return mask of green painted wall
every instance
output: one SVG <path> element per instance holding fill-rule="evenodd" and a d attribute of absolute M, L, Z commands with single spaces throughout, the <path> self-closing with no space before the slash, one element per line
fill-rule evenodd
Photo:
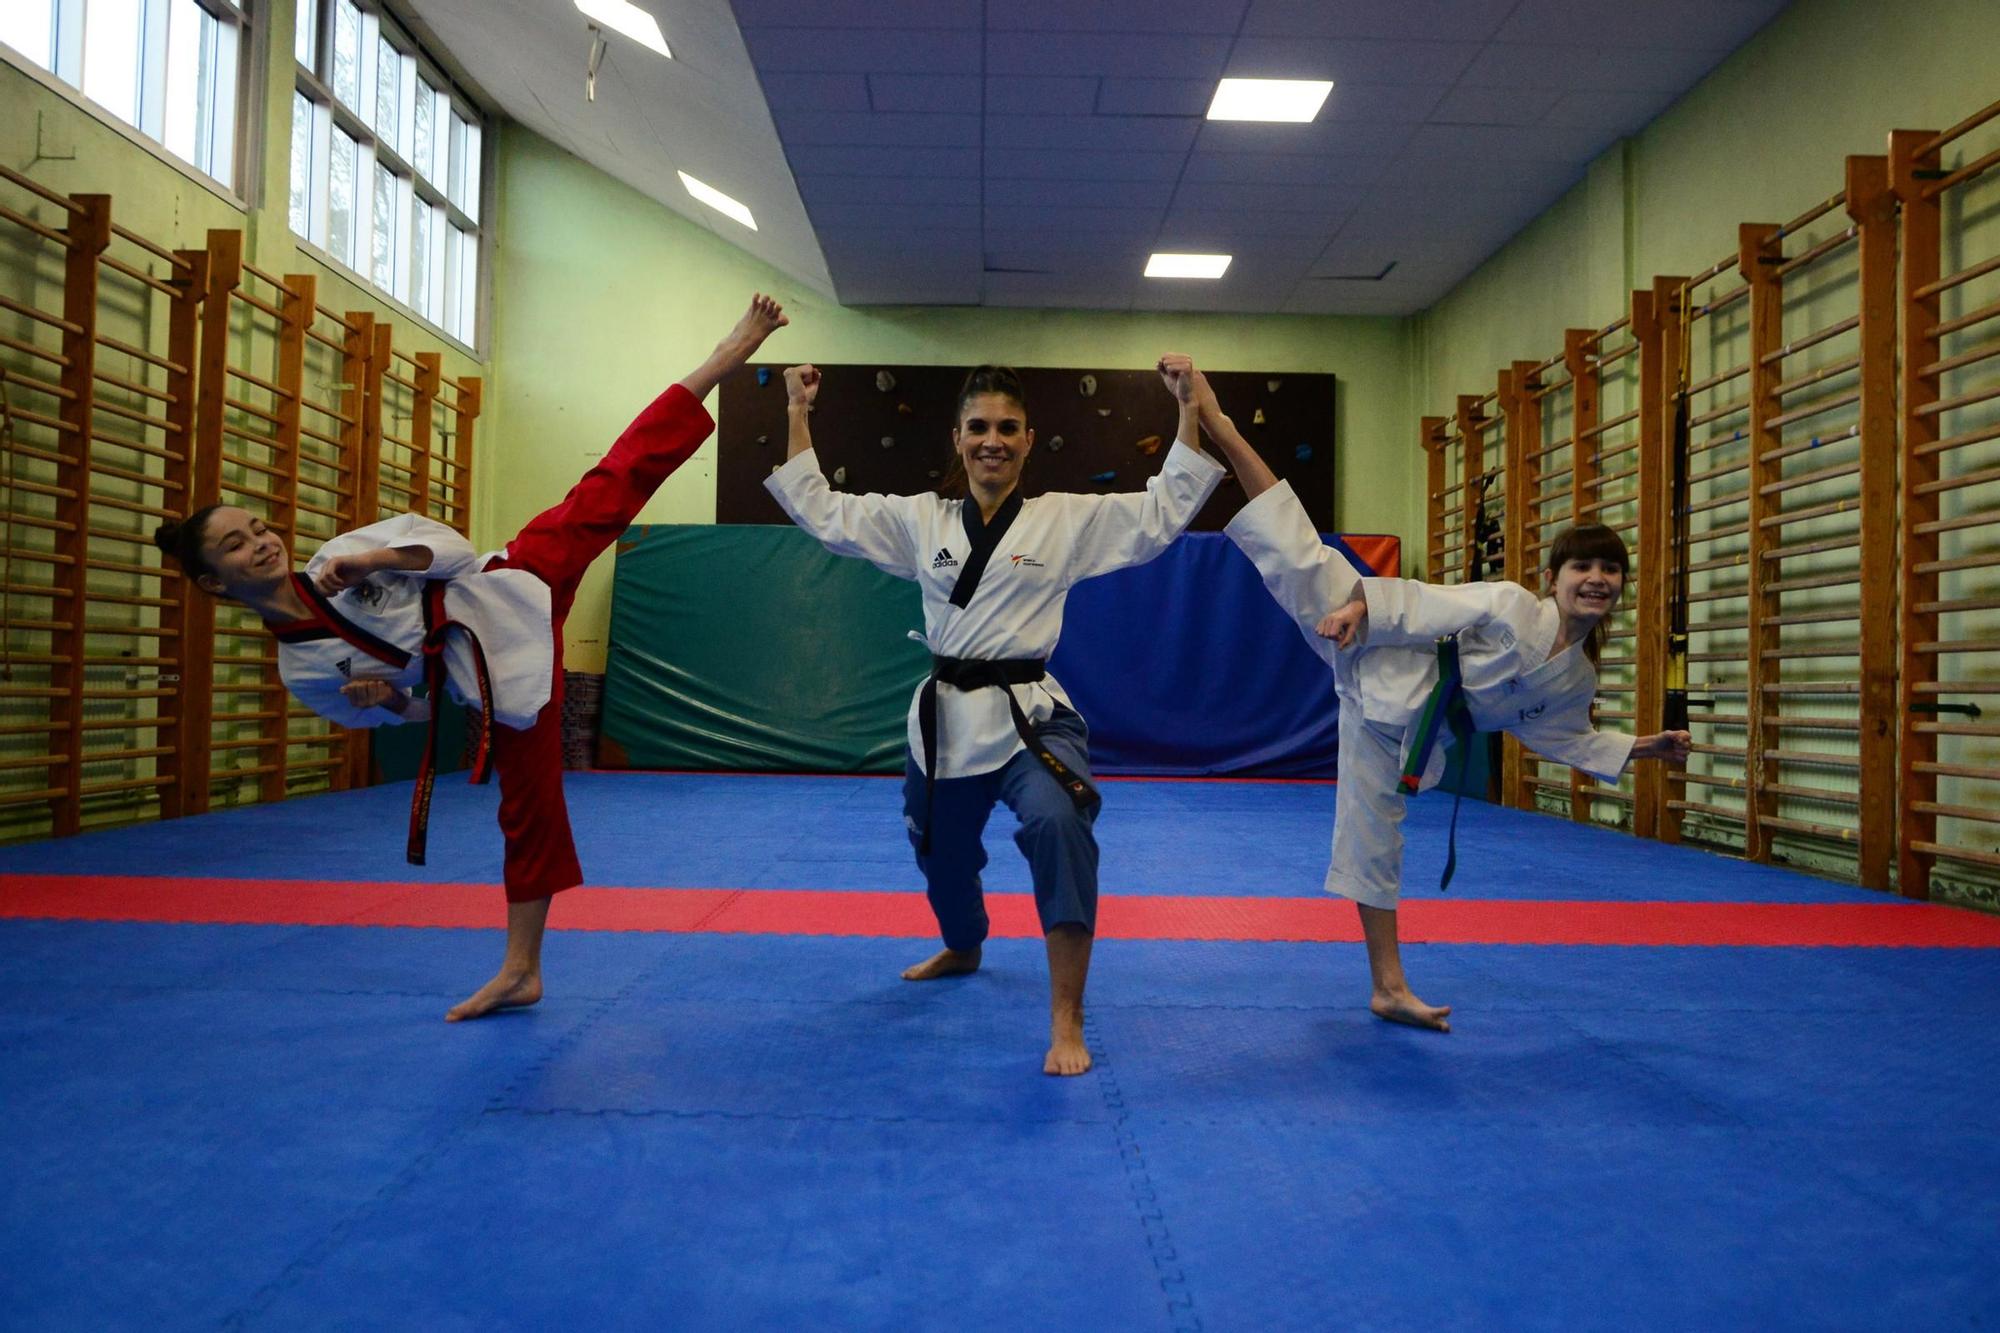
<path fill-rule="evenodd" d="M 516 125 L 500 134 L 498 247 L 493 261 L 494 405 L 476 484 L 476 531 L 497 542 L 562 493 L 649 397 L 699 361 L 758 289 L 777 292 L 794 322 L 767 346 L 773 360 L 968 365 L 994 360 L 1022 365 L 1127 368 L 1151 366 L 1161 352 L 1180 349 L 1213 369 L 1331 372 L 1339 376 L 1337 505 L 1340 524 L 1350 530 L 1392 532 L 1413 543 L 1421 531 L 1413 405 L 1409 392 L 1406 320 L 1366 318 L 1208 316 L 952 308 L 840 308 Z M 657 522 L 709 522 L 714 514 L 714 447 L 711 443 L 668 482 L 642 518 Z M 586 579 L 568 630 L 568 662 L 577 669 L 602 670 L 610 582 L 608 562 Z"/>

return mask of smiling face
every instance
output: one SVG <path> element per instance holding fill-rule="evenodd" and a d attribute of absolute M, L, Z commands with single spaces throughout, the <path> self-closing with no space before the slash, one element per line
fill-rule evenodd
<path fill-rule="evenodd" d="M 1027 425 L 1024 405 L 1004 393 L 979 393 L 967 399 L 961 408 L 959 424 L 953 433 L 954 447 L 970 483 L 975 489 L 990 494 L 1005 494 L 1018 484 L 1022 469 L 1034 441 L 1034 433 Z"/>
<path fill-rule="evenodd" d="M 280 536 L 259 517 L 233 505 L 215 508 L 204 525 L 201 537 L 201 555 L 210 572 L 200 575 L 198 582 L 210 592 L 238 599 L 269 590 L 287 578 L 291 572 L 288 552 Z"/>
<path fill-rule="evenodd" d="M 1622 563 L 1603 556 L 1581 556 L 1568 559 L 1552 572 L 1552 593 L 1558 609 L 1568 619 L 1594 622 L 1603 618 L 1617 605 L 1624 582 L 1624 569 Z"/>

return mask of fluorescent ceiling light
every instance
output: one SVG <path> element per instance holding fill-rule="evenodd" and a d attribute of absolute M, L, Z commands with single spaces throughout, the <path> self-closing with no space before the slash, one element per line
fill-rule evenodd
<path fill-rule="evenodd" d="M 593 22 L 613 30 L 670 59 L 671 52 L 653 16 L 627 0 L 574 0 L 577 9 Z"/>
<path fill-rule="evenodd" d="M 1220 82 L 1206 117 L 1211 120 L 1255 121 L 1305 123 L 1315 119 L 1333 87 L 1332 81 L 1224 78 Z"/>
<path fill-rule="evenodd" d="M 687 191 L 699 201 L 755 231 L 757 226 L 749 209 L 742 203 L 684 172 L 678 172 L 679 177 Z"/>
<path fill-rule="evenodd" d="M 1144 275 L 1150 278 L 1185 278 L 1216 279 L 1222 276 L 1230 264 L 1232 255 L 1155 253 L 1150 256 Z"/>

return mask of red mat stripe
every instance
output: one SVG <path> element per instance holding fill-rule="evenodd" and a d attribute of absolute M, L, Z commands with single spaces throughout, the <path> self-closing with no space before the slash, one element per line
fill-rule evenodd
<path fill-rule="evenodd" d="M 1549 945 L 1915 947 L 2000 948 L 2000 919 L 1961 909 L 1901 902 L 1809 903 L 1564 902 L 1460 899 L 1412 901 L 1401 908 L 1401 937 L 1412 942 Z M 495 927 L 501 923 L 501 893 L 495 885 L 383 883 L 37 875 L 0 875 L 0 918 L 219 924 L 408 927 Z M 936 927 L 923 895 L 914 892 L 613 888 L 583 887 L 562 894 L 552 921 L 565 930 L 735 933 L 932 938 Z M 1352 942 L 1360 939 L 1355 912 L 1338 899 L 1107 895 L 1101 902 L 1100 935 L 1121 939 Z M 1026 938 L 1040 934 L 1029 895 L 995 893 L 986 898 L 996 938 Z"/>

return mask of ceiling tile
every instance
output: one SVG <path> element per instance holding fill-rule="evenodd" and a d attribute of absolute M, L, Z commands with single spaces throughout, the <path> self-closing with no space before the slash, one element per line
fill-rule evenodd
<path fill-rule="evenodd" d="M 990 231 L 1025 221 L 1039 228 L 1055 228 L 1079 236 L 1120 237 L 1146 242 L 1156 234 L 1165 210 L 1163 206 L 1140 208 L 1110 208 L 1020 203 L 989 190 L 984 215 L 986 228 Z"/>
<path fill-rule="evenodd" d="M 1032 31 L 1123 34 L 1144 33 L 1206 34 L 1232 36 L 1237 32 L 1249 0 L 1087 0 L 1007 0 L 988 9 L 988 21 L 992 31 Z"/>
<path fill-rule="evenodd" d="M 1237 41 L 1227 61 L 1226 75 L 1234 77 L 1333 79 L 1338 87 L 1344 80 L 1365 80 L 1375 83 L 1448 84 L 1460 76 L 1482 48 L 1476 43 L 1457 41 L 1404 41 L 1369 39 L 1306 39 L 1246 36 Z"/>
<path fill-rule="evenodd" d="M 1234 208 L 1204 210 L 1177 206 L 1169 212 L 1162 225 L 1162 237 L 1216 235 L 1252 238 L 1312 238 L 1316 243 L 1322 242 L 1338 228 L 1347 211 L 1320 209 L 1299 213 L 1262 209 L 1247 210 Z"/>
<path fill-rule="evenodd" d="M 1544 118 L 1544 123 L 1554 126 L 1593 127 L 1600 129 L 1610 138 L 1631 135 L 1650 122 L 1674 100 L 1675 94 L 1668 92 L 1630 92 L 1595 90 L 1565 92 Z"/>
<path fill-rule="evenodd" d="M 1110 115 L 1204 116 L 1216 90 L 1217 81 L 1211 79 L 1105 78 L 1094 108 L 1097 112 Z"/>
<path fill-rule="evenodd" d="M 809 150 L 792 154 L 795 171 L 806 171 L 819 175 L 843 174 L 881 176 L 897 174 L 980 178 L 981 154 L 977 146 L 951 147 L 917 147 L 886 145 L 814 145 Z"/>
<path fill-rule="evenodd" d="M 1467 68 L 1461 81 L 1467 87 L 1497 85 L 1630 92 L 1663 91 L 1679 92 L 1691 86 L 1716 61 L 1713 53 L 1657 48 L 1617 48 L 1544 43 L 1494 44 L 1485 47 Z"/>
<path fill-rule="evenodd" d="M 1131 78 L 1146 77 L 1214 80 L 1220 76 L 1230 55 L 1231 39 L 1225 36 L 1187 36 L 1141 32 L 1117 35 L 1085 33 L 1058 34 L 993 32 L 986 38 L 985 71 L 989 77 L 1011 76 L 1088 75 Z"/>
<path fill-rule="evenodd" d="M 1433 110 L 1429 118 L 1432 123 L 1519 126 L 1537 124 L 1564 95 L 1563 90 L 1543 87 L 1461 87 L 1449 92 Z"/>
<path fill-rule="evenodd" d="M 1241 32 L 1245 35 L 1293 39 L 1319 37 L 1334 38 L 1433 39 L 1446 34 L 1458 40 L 1481 41 L 1491 38 L 1520 0 L 1426 0 L 1422 3 L 1386 3 L 1382 0 L 1253 0 Z"/>
<path fill-rule="evenodd" d="M 1252 211 L 1268 209 L 1300 214 L 1319 212 L 1331 217 L 1351 206 L 1358 191 L 1355 187 L 1338 185 L 1222 183 L 1184 181 L 1175 194 L 1174 206 L 1191 210 Z"/>
<path fill-rule="evenodd" d="M 1077 207 L 1146 208 L 1163 211 L 1172 200 L 1175 187 L 1172 181 L 1125 181 L 1028 179 L 1012 180 L 995 178 L 985 181 L 985 198 L 989 204 L 998 201 L 1022 205 L 1056 205 Z"/>
<path fill-rule="evenodd" d="M 976 30 L 902 30 L 889 41 L 879 32 L 856 28 L 748 28 L 742 35 L 758 72 L 840 73 L 844 72 L 959 73 L 979 70 L 982 57 L 982 35 Z"/>
<path fill-rule="evenodd" d="M 1182 182 L 1353 186 L 1373 183 L 1395 158 L 1393 154 L 1353 154 L 1229 153 L 1199 149 L 1188 158 Z"/>
<path fill-rule="evenodd" d="M 866 77 L 871 104 L 868 108 L 878 112 L 920 112 L 977 113 L 981 108 L 978 82 L 960 75 L 940 74 L 895 74 L 873 73 Z"/>
<path fill-rule="evenodd" d="M 976 147 L 981 117 L 974 115 L 878 113 L 814 113 L 790 112 L 774 116 L 779 134 L 789 148 L 808 148 L 818 145 L 872 145 L 894 147 Z"/>
<path fill-rule="evenodd" d="M 1389 123 L 1322 121 L 1305 125 L 1202 122 L 1197 141 L 1197 151 L 1230 154 L 1276 154 L 1334 156 L 1393 155 L 1405 147 L 1418 128 L 1417 122 Z"/>
<path fill-rule="evenodd" d="M 856 73 L 833 74 L 771 72 L 760 79 L 769 108 L 774 112 L 795 111 L 869 111 L 871 107 L 866 77 Z"/>
<path fill-rule="evenodd" d="M 822 205 L 871 203 L 890 204 L 960 204 L 978 201 L 982 184 L 977 180 L 916 174 L 890 177 L 856 176 L 799 176 L 795 178 L 801 195 L 810 210 Z"/>
<path fill-rule="evenodd" d="M 898 204 L 843 203 L 814 206 L 810 211 L 816 229 L 823 228 L 905 227 L 916 221 L 927 227 L 945 229 L 973 229 L 980 225 L 980 210 L 977 202 L 967 203 L 924 205 L 919 216 L 913 219 L 911 209 Z"/>
<path fill-rule="evenodd" d="M 1039 77 L 1015 76 L 986 79 L 984 87 L 984 106 L 989 114 L 1089 115 L 1098 110 L 1098 91 L 1101 80 L 1095 76 Z"/>
<path fill-rule="evenodd" d="M 988 174 L 995 179 L 1045 179 L 1176 181 L 1188 156 L 1183 152 L 1090 151 L 1014 149 L 988 148 L 983 156 Z"/>
<path fill-rule="evenodd" d="M 1594 46 L 1620 46 L 1701 51 L 1716 55 L 1740 45 L 1785 7 L 1786 0 L 1673 0 L 1669 3 L 1606 4 L 1599 0 L 1522 0 L 1494 37 L 1499 42 L 1537 42 L 1567 39 Z"/>
<path fill-rule="evenodd" d="M 770 27 L 795 28 L 806 24 L 834 28 L 866 28 L 903 30 L 923 28 L 981 29 L 985 0 L 804 0 L 731 0 L 735 16 L 742 29 Z"/>
<path fill-rule="evenodd" d="M 990 148 L 1002 148 L 1163 152 L 1185 153 L 1193 145 L 1200 123 L 1192 119 L 1106 116 L 1030 116 L 996 115 L 985 119 L 985 144 Z"/>

